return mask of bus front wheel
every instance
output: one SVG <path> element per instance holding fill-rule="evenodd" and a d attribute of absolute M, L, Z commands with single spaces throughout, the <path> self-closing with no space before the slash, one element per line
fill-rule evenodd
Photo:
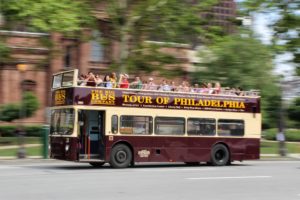
<path fill-rule="evenodd" d="M 129 166 L 132 161 L 132 153 L 130 149 L 127 145 L 121 144 L 119 144 L 114 147 L 113 148 L 111 152 L 110 159 L 110 165 L 115 168 L 125 168 Z"/>
<path fill-rule="evenodd" d="M 230 157 L 228 148 L 224 145 L 222 144 L 218 144 L 214 146 L 211 152 L 211 161 L 210 161 L 212 165 L 217 166 L 223 166 L 230 162 L 229 161 Z"/>

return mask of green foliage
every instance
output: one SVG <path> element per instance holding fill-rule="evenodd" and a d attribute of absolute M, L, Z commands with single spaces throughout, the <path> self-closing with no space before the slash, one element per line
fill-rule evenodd
<path fill-rule="evenodd" d="M 3 121 L 10 122 L 16 119 L 19 119 L 20 117 L 20 105 L 18 104 L 5 104 L 7 105 L 2 105 L 0 108 L 0 120 Z"/>
<path fill-rule="evenodd" d="M 153 50 L 153 46 L 145 45 L 144 41 L 151 40 L 168 42 L 185 43 L 194 46 L 200 43 L 208 43 L 215 39 L 218 35 L 222 35 L 225 33 L 220 33 L 220 29 L 207 28 L 209 20 L 199 17 L 199 13 L 209 10 L 219 1 L 215 0 L 206 0 L 193 4 L 180 0 L 170 0 L 166 1 L 156 0 L 149 0 L 141 1 L 133 0 L 129 1 L 111 0 L 107 2 L 107 10 L 109 17 L 112 22 L 112 26 L 113 32 L 112 37 L 120 42 L 121 49 L 121 53 L 115 62 L 121 66 L 121 70 L 133 70 L 137 69 L 145 71 L 156 70 L 158 65 L 171 64 L 175 61 L 162 54 L 162 52 Z"/>
<path fill-rule="evenodd" d="M 287 112 L 288 116 L 291 120 L 295 121 L 297 126 L 300 127 L 300 99 L 299 97 L 295 99 L 292 104 L 288 107 Z"/>
<path fill-rule="evenodd" d="M 263 115 L 263 125 L 275 127 L 278 116 L 278 110 L 280 103 L 280 91 L 276 83 L 276 78 L 272 74 L 272 69 L 273 67 L 271 50 L 259 41 L 249 37 L 242 37 L 238 35 L 225 37 L 215 44 L 209 47 L 208 49 L 200 51 L 200 57 L 202 62 L 199 66 L 198 70 L 194 75 L 194 82 L 204 82 L 219 81 L 223 87 L 231 87 L 236 88 L 241 86 L 243 90 L 256 89 L 260 89 L 262 98 L 261 106 Z"/>
<path fill-rule="evenodd" d="M 38 108 L 39 107 L 39 103 L 37 97 L 30 92 L 25 92 L 23 96 L 23 100 L 21 104 L 19 103 L 20 104 L 14 103 L 16 104 L 11 103 L 11 104 L 2 105 L 0 108 L 0 121 L 3 121 L 10 122 L 16 119 L 24 118 L 32 116 Z"/>
<path fill-rule="evenodd" d="M 243 2 L 245 11 L 246 10 L 249 12 L 255 12 L 276 13 L 281 17 L 276 21 L 269 26 L 273 29 L 273 41 L 274 49 L 278 51 L 278 53 L 289 52 L 293 53 L 294 57 L 292 61 L 293 61 L 297 68 L 296 69 L 297 74 L 300 75 L 300 28 L 299 30 L 300 24 L 300 15 L 299 13 L 300 5 L 299 1 L 275 0 L 247 0 Z"/>
<path fill-rule="evenodd" d="M 298 129 L 286 129 L 285 131 L 285 135 L 286 141 L 292 141 L 297 142 L 295 141 L 300 141 L 300 130 Z M 263 138 L 269 140 L 276 140 L 276 134 L 278 133 L 278 129 L 274 128 L 272 129 L 268 129 L 264 131 L 263 132 Z"/>
<path fill-rule="evenodd" d="M 0 63 L 3 62 L 9 58 L 10 54 L 10 50 L 4 43 L 0 41 Z"/>
<path fill-rule="evenodd" d="M 55 32 L 68 33 L 80 30 L 82 27 L 86 27 L 92 24 L 93 18 L 91 4 L 84 0 L 19 0 L 1 0 L 1 10 L 5 17 L 9 24 L 26 26 L 36 31 L 49 32 Z"/>
<path fill-rule="evenodd" d="M 32 116 L 39 107 L 39 102 L 37 98 L 33 93 L 29 92 L 25 92 L 23 96 L 23 100 L 21 106 L 24 112 L 24 115 L 22 116 L 26 117 L 24 118 Z"/>
<path fill-rule="evenodd" d="M 31 137 L 41 137 L 43 129 L 43 126 L 37 125 L 33 125 L 35 126 L 25 126 L 24 129 L 26 133 L 26 136 Z M 3 125 L 1 126 L 0 127 L 0 136 L 3 137 L 15 137 L 15 130 L 19 127 L 15 125 Z"/>

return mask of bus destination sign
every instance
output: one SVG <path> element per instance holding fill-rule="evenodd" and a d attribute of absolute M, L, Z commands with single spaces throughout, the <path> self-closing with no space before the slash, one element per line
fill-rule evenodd
<path fill-rule="evenodd" d="M 68 90 L 64 92 L 59 90 L 54 92 L 54 97 L 52 102 L 54 106 L 67 105 L 76 105 L 99 106 L 111 106 L 134 107 L 148 108 L 169 109 L 199 110 L 218 111 L 245 112 L 260 112 L 259 107 L 259 102 L 258 98 L 253 98 L 236 96 L 214 95 L 207 95 L 188 93 L 163 92 L 153 91 L 145 91 L 113 89 L 97 88 L 68 88 Z"/>

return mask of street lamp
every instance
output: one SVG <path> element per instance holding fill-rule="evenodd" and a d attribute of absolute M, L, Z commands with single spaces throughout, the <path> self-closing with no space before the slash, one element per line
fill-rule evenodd
<path fill-rule="evenodd" d="M 20 79 L 21 97 L 21 103 L 19 113 L 19 119 L 20 117 L 19 126 L 19 131 L 18 129 L 17 134 L 19 141 L 19 149 L 17 153 L 17 157 L 20 158 L 25 158 L 26 154 L 25 146 L 24 141 L 25 131 L 22 122 L 22 120 L 24 116 L 24 101 L 23 103 L 24 95 L 24 89 L 23 85 L 24 79 L 24 73 L 25 73 L 27 69 L 27 65 L 23 63 L 19 64 L 17 64 L 17 68 L 20 73 L 21 78 Z"/>

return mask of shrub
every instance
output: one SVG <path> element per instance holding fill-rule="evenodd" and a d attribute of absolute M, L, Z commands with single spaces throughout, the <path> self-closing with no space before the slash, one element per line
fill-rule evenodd
<path fill-rule="evenodd" d="M 285 131 L 286 141 L 300 141 L 300 129 L 286 129 Z M 278 133 L 278 129 L 272 128 L 274 129 L 268 129 L 264 131 L 263 132 L 263 138 L 269 140 L 276 140 L 276 134 Z"/>
<path fill-rule="evenodd" d="M 26 136 L 29 137 L 40 137 L 42 136 L 42 132 L 43 126 L 41 125 L 35 125 L 33 126 L 25 126 L 24 128 L 26 132 Z M 15 131 L 18 127 L 19 126 L 11 125 L 6 125 L 4 126 L 0 126 L 0 136 L 5 137 L 13 137 L 17 135 L 15 135 Z"/>

